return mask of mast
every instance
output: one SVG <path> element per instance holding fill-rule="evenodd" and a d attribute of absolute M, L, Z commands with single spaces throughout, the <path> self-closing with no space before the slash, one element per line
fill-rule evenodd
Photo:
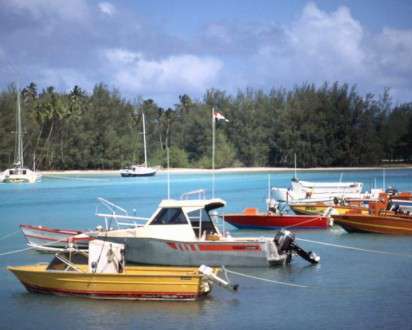
<path fill-rule="evenodd" d="M 297 166 L 296 153 L 294 153 L 294 179 L 297 179 Z"/>
<path fill-rule="evenodd" d="M 212 198 L 214 198 L 215 186 L 215 120 L 214 107 L 212 107 Z"/>
<path fill-rule="evenodd" d="M 16 125 L 15 146 L 15 158 L 14 160 L 15 166 L 20 168 L 23 167 L 23 146 L 22 135 L 21 114 L 20 93 L 18 86 L 17 87 L 17 106 L 16 121 Z"/>
<path fill-rule="evenodd" d="M 145 122 L 145 118 L 144 111 L 142 111 L 142 117 L 143 133 L 144 150 L 144 164 L 146 168 L 147 166 L 147 154 L 146 143 L 146 139 Z"/>

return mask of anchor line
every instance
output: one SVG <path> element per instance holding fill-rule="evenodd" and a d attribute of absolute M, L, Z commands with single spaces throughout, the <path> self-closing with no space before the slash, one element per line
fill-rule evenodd
<path fill-rule="evenodd" d="M 0 236 L 0 241 L 1 241 L 7 238 L 15 235 L 21 231 L 19 230 L 16 231 L 11 233 L 9 233 L 7 234 L 1 237 Z"/>
<path fill-rule="evenodd" d="M 384 251 L 371 249 L 367 249 L 343 245 L 324 242 L 306 239 L 300 238 L 296 238 L 296 240 L 305 241 L 303 242 L 313 243 L 321 245 L 330 246 L 340 248 L 357 251 L 380 254 L 385 255 L 401 256 L 404 257 L 412 258 L 412 254 L 405 254 L 393 252 Z"/>
<path fill-rule="evenodd" d="M 282 228 L 287 229 L 303 225 L 304 224 L 321 218 L 321 216 L 315 216 L 317 217 L 310 218 L 296 224 L 295 224 L 288 226 Z"/>
<path fill-rule="evenodd" d="M 249 278 L 266 282 L 282 285 L 286 286 L 304 288 L 308 288 L 308 286 L 304 285 L 297 284 L 286 282 L 279 281 L 273 280 L 268 279 L 242 273 L 241 273 L 227 269 L 228 268 L 224 267 L 225 272 L 243 277 Z"/>

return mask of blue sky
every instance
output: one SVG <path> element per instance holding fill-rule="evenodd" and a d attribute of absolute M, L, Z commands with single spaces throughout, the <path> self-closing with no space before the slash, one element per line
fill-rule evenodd
<path fill-rule="evenodd" d="M 231 94 L 248 87 L 268 90 L 273 87 L 291 88 L 306 82 L 318 84 L 337 81 L 355 85 L 362 94 L 369 92 L 380 95 L 385 88 L 390 88 L 394 103 L 412 101 L 412 2 L 395 0 L 387 1 L 337 1 L 333 0 L 303 1 L 294 0 L 282 1 L 246 1 L 236 0 L 214 1 L 157 1 L 15 0 L 0 0 L 0 88 L 4 87 L 18 79 L 22 86 L 33 80 L 41 88 L 51 85 L 62 91 L 70 90 L 76 84 L 90 92 L 96 83 L 102 82 L 113 88 L 117 88 L 125 98 L 152 98 L 165 108 L 177 103 L 179 95 L 185 93 L 200 99 L 208 88 L 220 88 Z"/>

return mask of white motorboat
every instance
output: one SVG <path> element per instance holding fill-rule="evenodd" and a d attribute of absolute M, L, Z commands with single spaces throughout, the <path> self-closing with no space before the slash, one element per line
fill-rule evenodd
<path fill-rule="evenodd" d="M 149 167 L 148 165 L 147 156 L 146 135 L 145 126 L 145 116 L 143 111 L 142 114 L 142 119 L 143 133 L 144 155 L 144 164 L 134 165 L 127 167 L 129 168 L 121 169 L 119 174 L 123 177 L 133 177 L 154 176 L 157 172 L 158 168 Z"/>
<path fill-rule="evenodd" d="M 287 231 L 281 231 L 274 238 L 262 237 L 233 237 L 226 233 L 221 233 L 209 214 L 213 210 L 224 206 L 226 202 L 221 199 L 216 198 L 212 199 L 178 200 L 169 199 L 163 200 L 153 215 L 147 223 L 140 227 L 116 230 L 109 230 L 97 232 L 93 235 L 99 239 L 125 244 L 126 248 L 126 260 L 130 262 L 144 264 L 184 266 L 197 266 L 203 264 L 214 266 L 222 265 L 231 266 L 267 266 L 283 264 L 290 262 L 292 255 L 296 253 L 311 263 L 318 263 L 320 258 L 311 252 L 306 252 L 297 246 L 294 241 L 294 235 Z"/>
<path fill-rule="evenodd" d="M 20 96 L 20 92 L 18 89 L 16 90 L 17 96 L 16 128 L 15 143 L 14 163 L 12 168 L 7 169 L 0 174 L 0 182 L 7 183 L 34 183 L 40 179 L 41 175 L 35 172 L 35 170 L 31 170 L 25 167 L 24 168 L 23 145 L 22 132 L 21 113 Z"/>

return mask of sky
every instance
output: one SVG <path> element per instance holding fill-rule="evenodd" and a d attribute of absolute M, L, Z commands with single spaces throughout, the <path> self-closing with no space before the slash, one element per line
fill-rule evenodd
<path fill-rule="evenodd" d="M 246 88 L 269 90 L 273 88 L 292 88 L 309 82 L 319 86 L 326 82 L 332 83 L 336 81 L 356 86 L 361 95 L 368 93 L 380 95 L 389 87 L 394 103 L 412 102 L 412 1 L 388 0 L 339 1 L 335 0 L 302 1 L 298 0 L 210 0 L 206 1 L 186 0 L 126 0 L 122 1 L 50 0 L 0 0 L 0 90 L 17 81 L 21 87 L 33 81 L 41 88 L 53 86 L 60 91 L 70 91 L 76 84 L 90 93 L 96 84 L 101 83 L 118 90 L 125 99 L 152 98 L 162 107 L 171 107 L 178 102 L 179 95 L 185 94 L 200 100 L 208 88 L 218 88 L 232 95 Z"/>

